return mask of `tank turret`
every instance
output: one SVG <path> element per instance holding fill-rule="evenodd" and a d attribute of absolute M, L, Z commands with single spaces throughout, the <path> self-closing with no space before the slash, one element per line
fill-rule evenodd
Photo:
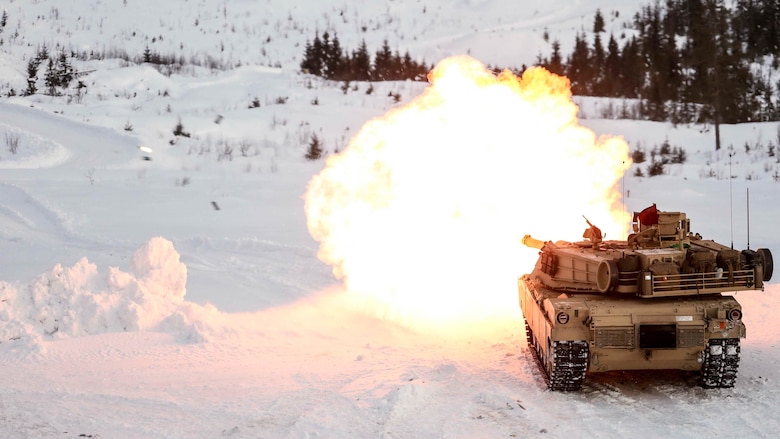
<path fill-rule="evenodd" d="M 745 336 L 741 307 L 734 298 L 723 293 L 763 289 L 764 282 L 771 280 L 773 269 L 772 254 L 767 248 L 736 250 L 691 232 L 691 223 L 684 213 L 660 211 L 653 205 L 634 215 L 633 232 L 625 241 L 604 241 L 601 230 L 587 220 L 582 242 L 542 241 L 526 235 L 523 240 L 524 245 L 541 250 L 533 272 L 519 279 L 520 304 L 526 320 L 527 340 L 546 374 L 549 386 L 556 390 L 572 390 L 581 387 L 586 372 L 637 369 L 668 369 L 699 370 L 704 387 L 731 387 L 734 383 L 739 357 L 739 340 Z"/>
<path fill-rule="evenodd" d="M 568 292 L 616 293 L 634 295 L 645 298 L 696 295 L 747 290 L 763 290 L 763 282 L 771 279 L 773 268 L 771 253 L 768 249 L 738 251 L 690 233 L 690 221 L 682 212 L 659 212 L 654 205 L 639 213 L 635 213 L 634 232 L 624 241 L 603 241 L 601 231 L 586 219 L 588 226 L 583 235 L 586 240 L 575 242 L 544 242 L 527 235 L 523 238 L 523 244 L 541 250 L 539 260 L 530 276 L 551 288 Z"/>

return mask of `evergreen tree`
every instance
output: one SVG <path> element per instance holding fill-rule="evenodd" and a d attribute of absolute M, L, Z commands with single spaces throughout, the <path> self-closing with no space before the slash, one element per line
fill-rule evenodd
<path fill-rule="evenodd" d="M 382 47 L 375 55 L 371 76 L 372 80 L 379 80 L 377 81 L 389 80 L 390 74 L 392 67 L 392 53 L 387 40 L 384 40 Z"/>
<path fill-rule="evenodd" d="M 568 65 L 566 73 L 571 82 L 572 92 L 578 95 L 589 95 L 593 77 L 592 74 L 590 54 L 586 38 L 584 34 L 577 34 L 575 38 L 575 45 L 574 50 L 568 61 Z"/>
<path fill-rule="evenodd" d="M 334 38 L 330 40 L 329 35 L 326 31 L 323 35 L 323 67 L 322 75 L 328 79 L 338 80 L 345 79 L 342 76 L 344 70 L 343 65 L 345 64 L 343 58 L 343 52 L 337 35 L 334 33 Z"/>
<path fill-rule="evenodd" d="M 2 33 L 3 28 L 5 28 L 7 24 L 8 19 L 8 15 L 7 10 L 4 10 L 2 16 L 1 18 L 0 16 L 0 33 Z"/>
<path fill-rule="evenodd" d="M 603 79 L 602 88 L 604 96 L 612 97 L 616 97 L 620 95 L 619 84 L 623 82 L 622 72 L 623 66 L 618 45 L 614 37 L 611 34 L 607 46 L 607 52 L 603 69 Z"/>
<path fill-rule="evenodd" d="M 593 33 L 597 34 L 605 31 L 605 24 L 604 19 L 599 8 L 598 10 L 597 8 L 596 13 L 594 18 Z"/>
<path fill-rule="evenodd" d="M 59 83 L 53 60 L 49 59 L 46 70 L 44 80 L 45 85 L 47 89 L 49 95 L 54 96 L 58 93 L 56 89 Z"/>
<path fill-rule="evenodd" d="M 58 56 L 55 68 L 55 72 L 58 82 L 57 86 L 65 88 L 69 86 L 75 75 L 74 69 L 73 68 L 65 53 L 63 52 Z"/>
<path fill-rule="evenodd" d="M 367 81 L 370 79 L 371 69 L 371 61 L 365 41 L 363 39 L 357 51 L 353 52 L 351 63 L 351 73 L 353 78 L 358 81 Z"/>
<path fill-rule="evenodd" d="M 591 91 L 594 96 L 606 96 L 605 87 L 606 78 L 605 77 L 605 69 L 606 55 L 601 40 L 600 34 L 596 33 L 594 37 L 594 41 L 591 60 L 592 78 L 592 82 Z"/>
<path fill-rule="evenodd" d="M 39 62 L 41 62 L 45 61 L 49 58 L 49 54 L 48 49 L 45 44 L 38 50 L 36 57 Z"/>
<path fill-rule="evenodd" d="M 301 68 L 303 71 L 316 76 L 321 76 L 323 71 L 323 65 L 324 61 L 323 56 L 323 44 L 317 32 L 314 39 L 314 40 L 310 45 L 307 41 L 305 48 L 304 58 L 301 64 Z"/>
<path fill-rule="evenodd" d="M 37 77 L 40 61 L 36 58 L 32 58 L 28 61 L 27 70 L 27 76 L 28 74 L 27 82 L 28 86 L 24 93 L 27 96 L 35 94 L 37 91 Z"/>
<path fill-rule="evenodd" d="M 307 150 L 305 157 L 307 160 L 312 161 L 320 159 L 322 157 L 323 151 L 319 137 L 315 134 L 312 134 Z"/>
<path fill-rule="evenodd" d="M 620 84 L 620 95 L 629 98 L 639 98 L 645 85 L 645 80 L 646 70 L 644 60 L 641 55 L 638 40 L 633 36 L 623 47 L 621 51 L 622 69 L 622 80 Z"/>
<path fill-rule="evenodd" d="M 564 71 L 563 62 L 560 51 L 560 42 L 556 40 L 552 42 L 552 54 L 549 61 L 546 65 L 547 69 L 552 73 L 560 75 L 564 75 Z"/>

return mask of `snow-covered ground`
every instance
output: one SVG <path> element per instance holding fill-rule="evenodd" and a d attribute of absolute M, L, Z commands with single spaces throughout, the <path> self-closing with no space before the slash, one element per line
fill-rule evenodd
<path fill-rule="evenodd" d="M 570 239 L 584 227 L 580 215 L 611 217 L 584 198 L 608 194 L 597 182 L 607 182 L 629 213 L 656 202 L 661 210 L 685 211 L 701 235 L 743 248 L 748 244 L 746 204 L 750 194 L 750 248 L 767 247 L 780 254 L 778 169 L 778 123 L 722 126 L 723 150 L 714 151 L 713 127 L 599 119 L 607 100 L 574 97 L 580 106 L 578 123 L 565 96 L 562 114 L 514 96 L 505 99 L 512 112 L 502 112 L 480 92 L 466 99 L 445 86 L 404 82 L 350 85 L 350 89 L 296 72 L 303 46 L 316 30 L 336 31 L 346 47 L 355 48 L 362 38 L 375 51 L 386 38 L 392 46 L 435 63 L 466 52 L 486 65 L 531 65 L 539 52 L 550 48 L 543 31 L 568 46 L 579 29 L 589 29 L 598 6 L 617 33 L 632 13 L 635 1 L 541 2 L 479 1 L 296 2 L 219 0 L 95 2 L 40 0 L 5 4 L 10 19 L 0 36 L 0 90 L 24 88 L 27 61 L 41 44 L 67 44 L 67 49 L 140 52 L 148 45 L 163 53 L 218 57 L 226 71 L 197 67 L 167 77 L 148 65 L 128 65 L 112 60 L 79 63 L 88 91 L 80 102 L 41 95 L 3 98 L 0 107 L 0 401 L 1 437 L 206 438 L 629 437 L 774 437 L 780 426 L 775 410 L 780 400 L 780 330 L 774 321 L 780 287 L 773 280 L 764 292 L 738 293 L 747 329 L 737 385 L 734 389 L 705 390 L 695 385 L 695 375 L 679 372 L 619 372 L 589 376 L 582 393 L 548 392 L 528 351 L 514 285 L 517 276 L 531 270 L 535 255 L 515 242 L 526 232 L 543 239 Z M 588 136 L 583 127 L 650 152 L 664 142 L 687 151 L 686 164 L 667 165 L 665 176 L 636 177 L 649 163 L 628 165 L 626 144 Z M 322 140 L 328 160 L 306 161 L 303 157 L 314 133 Z M 585 146 L 561 157 L 560 134 Z M 311 225 L 313 212 L 335 221 L 323 230 Z M 461 112 L 449 113 L 439 104 L 454 101 Z M 178 121 L 191 137 L 173 136 Z M 306 195 L 325 194 L 323 206 Z"/>

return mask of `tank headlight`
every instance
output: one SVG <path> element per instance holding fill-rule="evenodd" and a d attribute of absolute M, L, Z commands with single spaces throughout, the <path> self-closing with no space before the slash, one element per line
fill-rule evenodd
<path fill-rule="evenodd" d="M 569 320 L 569 316 L 567 313 L 563 312 L 559 312 L 556 317 L 557 322 L 563 325 L 565 325 Z"/>
<path fill-rule="evenodd" d="M 734 308 L 730 310 L 729 310 L 727 314 L 727 318 L 732 321 L 737 321 L 741 319 L 742 317 L 742 313 L 740 309 Z"/>

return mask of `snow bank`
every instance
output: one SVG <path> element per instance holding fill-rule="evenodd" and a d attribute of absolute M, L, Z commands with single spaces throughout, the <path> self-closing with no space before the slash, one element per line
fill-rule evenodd
<path fill-rule="evenodd" d="M 203 306 L 185 301 L 187 270 L 171 242 L 161 237 L 154 237 L 138 250 L 132 258 L 130 274 L 110 266 L 107 272 L 100 272 L 96 265 L 83 258 L 68 268 L 59 264 L 26 285 L 15 285 L 4 281 L 0 282 L 0 343 L 15 340 L 22 340 L 34 345 L 47 340 L 123 331 L 159 331 L 171 333 L 186 341 L 195 342 L 207 340 L 220 324 L 221 314 L 212 306 Z"/>

